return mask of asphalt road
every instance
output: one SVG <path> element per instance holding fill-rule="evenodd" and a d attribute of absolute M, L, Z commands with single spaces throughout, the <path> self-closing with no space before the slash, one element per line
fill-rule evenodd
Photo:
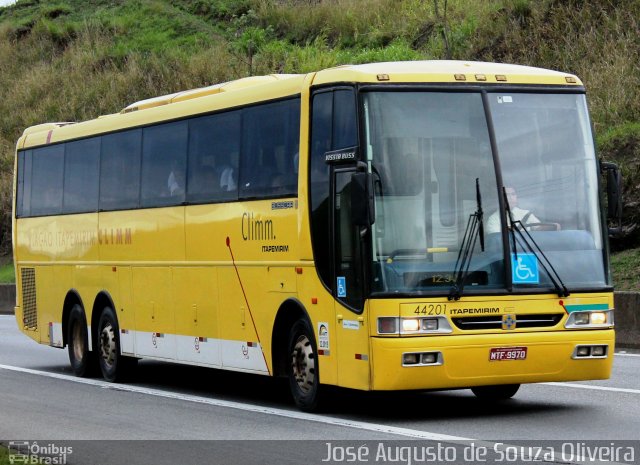
<path fill-rule="evenodd" d="M 77 379 L 71 374 L 66 351 L 38 345 L 19 332 L 13 316 L 0 316 L 0 442 L 36 440 L 41 448 L 50 444 L 74 448 L 65 463 L 137 463 L 170 464 L 190 463 L 321 464 L 329 456 L 333 463 L 377 463 L 433 463 L 424 457 L 393 456 L 378 448 L 406 444 L 443 448 L 454 447 L 455 463 L 461 463 L 470 443 L 491 449 L 496 443 L 517 444 L 522 440 L 535 441 L 535 446 L 562 449 L 565 440 L 576 453 L 584 451 L 572 445 L 601 439 L 608 448 L 635 446 L 634 461 L 618 455 L 617 463 L 640 463 L 640 353 L 617 351 L 611 380 L 576 383 L 524 385 L 511 401 L 492 405 L 477 399 L 469 390 L 423 393 L 365 393 L 333 389 L 331 407 L 320 416 L 298 412 L 289 400 L 287 382 L 271 378 L 146 361 L 140 363 L 135 378 L 126 384 L 110 384 L 97 379 Z M 348 446 L 364 446 L 369 455 L 348 455 L 357 449 L 344 449 Z M 495 460 L 509 461 L 509 456 L 492 454 Z M 556 454 L 551 461 L 574 462 Z M 439 463 L 450 462 L 443 454 Z"/>

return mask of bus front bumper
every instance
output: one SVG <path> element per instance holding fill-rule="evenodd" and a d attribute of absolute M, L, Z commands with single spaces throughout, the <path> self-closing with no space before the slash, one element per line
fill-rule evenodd
<path fill-rule="evenodd" d="M 462 388 L 485 385 L 584 380 L 609 378 L 613 362 L 615 338 L 614 330 L 597 330 L 544 332 L 524 332 L 509 334 L 454 335 L 429 337 L 416 337 L 372 338 L 372 390 L 408 390 Z M 592 357 L 576 357 L 578 346 L 606 346 L 606 356 Z M 405 354 L 428 354 L 430 364 L 406 364 Z M 527 358 L 521 359 L 525 347 Z M 504 352 L 503 357 L 495 352 Z M 490 360 L 492 351 L 494 360 Z"/>

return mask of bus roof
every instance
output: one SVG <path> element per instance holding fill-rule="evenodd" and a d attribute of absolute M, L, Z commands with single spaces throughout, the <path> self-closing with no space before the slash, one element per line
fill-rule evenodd
<path fill-rule="evenodd" d="M 349 65 L 336 67 L 318 72 L 313 82 L 314 86 L 334 82 L 370 82 L 374 83 L 383 82 L 420 83 L 488 83 L 530 85 L 572 85 L 581 86 L 582 82 L 574 75 L 566 73 L 539 68 L 517 65 L 482 62 L 432 60 L 424 61 L 386 62 L 357 65 Z"/>
<path fill-rule="evenodd" d="M 324 85 L 343 82 L 360 83 L 427 83 L 467 85 L 472 84 L 582 86 L 582 82 L 572 74 L 525 66 L 494 63 L 432 60 L 425 61 L 387 62 L 356 65 L 345 65 L 323 70 L 309 75 L 279 74 L 249 77 L 205 87 L 156 97 L 136 102 L 125 107 L 121 112 L 80 123 L 46 123 L 27 128 L 18 142 L 18 149 L 35 146 L 164 121 L 267 100 L 281 98 L 300 93 L 305 85 Z"/>

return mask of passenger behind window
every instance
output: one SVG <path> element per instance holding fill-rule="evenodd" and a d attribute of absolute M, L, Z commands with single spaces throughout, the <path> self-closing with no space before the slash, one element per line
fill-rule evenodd
<path fill-rule="evenodd" d="M 229 165 L 223 165 L 218 168 L 219 175 L 219 185 L 221 190 L 226 192 L 235 191 L 237 188 L 237 183 L 235 179 L 234 173 L 234 169 Z"/>

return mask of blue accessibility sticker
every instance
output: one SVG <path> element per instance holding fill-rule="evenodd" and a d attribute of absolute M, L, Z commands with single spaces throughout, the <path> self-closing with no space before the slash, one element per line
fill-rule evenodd
<path fill-rule="evenodd" d="M 512 280 L 514 284 L 539 284 L 539 273 L 538 260 L 536 255 L 527 253 L 518 253 L 517 255 L 512 253 L 511 256 Z"/>
<path fill-rule="evenodd" d="M 347 297 L 346 282 L 346 278 L 344 277 L 337 277 L 337 295 L 342 298 Z"/>

